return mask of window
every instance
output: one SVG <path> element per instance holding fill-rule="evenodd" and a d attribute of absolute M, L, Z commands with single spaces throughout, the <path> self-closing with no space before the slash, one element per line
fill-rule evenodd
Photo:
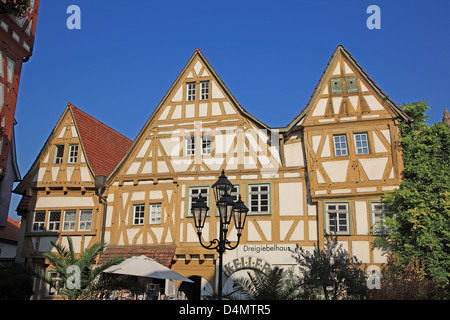
<path fill-rule="evenodd" d="M 34 214 L 33 224 L 32 227 L 32 231 L 44 231 L 45 217 L 45 211 L 36 211 Z"/>
<path fill-rule="evenodd" d="M 0 76 L 3 77 L 4 77 L 4 64 L 3 53 L 0 49 Z"/>
<path fill-rule="evenodd" d="M 327 232 L 330 234 L 349 234 L 349 203 L 327 203 L 326 206 Z"/>
<path fill-rule="evenodd" d="M 13 79 L 15 66 L 15 62 L 14 61 L 7 57 L 7 80 L 9 83 L 13 83 Z"/>
<path fill-rule="evenodd" d="M 78 230 L 81 231 L 89 231 L 91 230 L 92 222 L 92 210 L 80 210 L 79 225 Z"/>
<path fill-rule="evenodd" d="M 205 186 L 203 187 L 190 187 L 189 190 L 188 211 L 188 216 L 192 216 L 190 208 L 192 207 L 192 205 L 196 200 L 200 194 L 205 201 L 205 202 L 209 207 L 209 202 L 210 190 L 209 186 Z"/>
<path fill-rule="evenodd" d="M 49 231 L 59 231 L 60 227 L 61 213 L 61 211 L 50 211 L 49 215 L 48 230 Z"/>
<path fill-rule="evenodd" d="M 161 224 L 162 214 L 162 206 L 159 202 L 158 204 L 150 204 L 149 213 L 149 224 Z"/>
<path fill-rule="evenodd" d="M 342 79 L 340 78 L 334 78 L 330 80 L 331 89 L 331 93 L 334 94 L 341 94 L 343 93 L 342 86 Z"/>
<path fill-rule="evenodd" d="M 186 84 L 186 100 L 189 101 L 194 101 L 196 97 L 196 84 L 195 82 L 191 82 Z"/>
<path fill-rule="evenodd" d="M 352 77 L 347 77 L 345 78 L 346 82 L 347 93 L 357 93 L 358 91 L 357 82 L 356 77 Z"/>
<path fill-rule="evenodd" d="M 238 200 L 239 192 L 239 185 L 234 185 L 231 191 L 231 194 L 230 194 L 233 200 L 233 201 L 237 201 Z"/>
<path fill-rule="evenodd" d="M 57 164 L 61 164 L 63 162 L 64 150 L 64 145 L 57 145 L 55 146 L 54 163 Z"/>
<path fill-rule="evenodd" d="M 5 93 L 4 86 L 1 82 L 0 85 L 0 111 L 2 110 L 5 100 Z"/>
<path fill-rule="evenodd" d="M 388 211 L 387 210 L 384 203 L 378 202 L 373 202 L 371 203 L 372 225 L 373 223 L 372 229 L 372 233 L 375 234 L 385 234 L 389 233 L 390 229 L 385 223 L 385 218 L 388 217 L 392 217 L 392 213 Z"/>
<path fill-rule="evenodd" d="M 367 133 L 355 133 L 354 136 L 355 146 L 356 154 L 368 154 L 369 152 L 368 141 L 368 137 Z"/>
<path fill-rule="evenodd" d="M 64 213 L 63 227 L 63 231 L 73 231 L 75 230 L 76 216 L 76 210 L 66 210 Z"/>
<path fill-rule="evenodd" d="M 202 100 L 206 100 L 209 99 L 209 81 L 204 81 L 200 83 L 201 87 L 201 95 L 200 99 Z"/>
<path fill-rule="evenodd" d="M 185 137 L 185 155 L 195 155 L 195 136 Z"/>
<path fill-rule="evenodd" d="M 212 153 L 212 137 L 210 136 L 203 136 L 202 139 L 202 155 L 211 155 Z"/>
<path fill-rule="evenodd" d="M 255 214 L 267 214 L 270 212 L 269 209 L 270 204 L 269 202 L 270 184 L 259 184 L 257 185 L 249 185 L 250 210 L 250 213 Z"/>
<path fill-rule="evenodd" d="M 144 204 L 140 204 L 138 205 L 134 205 L 133 210 L 133 225 L 143 225 L 144 223 L 145 210 L 145 206 Z"/>
<path fill-rule="evenodd" d="M 344 156 L 348 155 L 347 143 L 345 134 L 341 134 L 343 135 L 337 135 L 333 136 L 334 141 L 335 155 L 338 156 Z"/>
<path fill-rule="evenodd" d="M 78 155 L 78 150 L 79 148 L 78 144 L 74 144 L 69 146 L 69 159 L 68 163 L 77 163 Z"/>

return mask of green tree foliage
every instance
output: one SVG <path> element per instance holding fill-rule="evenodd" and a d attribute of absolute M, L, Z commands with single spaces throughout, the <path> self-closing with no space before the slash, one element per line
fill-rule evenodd
<path fill-rule="evenodd" d="M 379 237 L 374 243 L 390 252 L 397 252 L 400 263 L 406 265 L 410 259 L 414 256 L 424 263 L 424 269 L 427 277 L 431 279 L 442 280 L 448 284 L 450 280 L 450 140 L 450 127 L 444 123 L 436 123 L 431 126 L 425 123 L 427 119 L 425 112 L 429 108 L 426 102 L 420 100 L 419 102 L 403 105 L 403 109 L 414 121 L 410 123 L 401 124 L 401 130 L 402 136 L 399 142 L 402 148 L 404 164 L 403 180 L 399 189 L 392 193 L 385 195 L 384 200 L 394 216 L 386 221 L 391 231 L 387 236 Z"/>
<path fill-rule="evenodd" d="M 316 246 L 313 252 L 306 251 L 301 247 L 297 245 L 293 257 L 297 262 L 302 275 L 300 279 L 300 285 L 302 289 L 302 299 L 319 299 L 324 298 L 327 300 L 350 299 L 361 299 L 365 294 L 367 289 L 366 285 L 364 272 L 361 268 L 361 262 L 355 257 L 350 257 L 348 251 L 344 250 L 341 244 L 338 243 L 336 238 L 325 243 L 323 250 Z"/>

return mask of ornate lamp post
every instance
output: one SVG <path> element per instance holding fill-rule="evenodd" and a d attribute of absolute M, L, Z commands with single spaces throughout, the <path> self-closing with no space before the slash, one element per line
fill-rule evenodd
<path fill-rule="evenodd" d="M 223 170 L 221 175 L 215 184 L 212 186 L 216 200 L 216 205 L 218 209 L 220 219 L 219 234 L 219 239 L 211 240 L 209 245 L 205 244 L 202 239 L 202 233 L 209 208 L 200 194 L 195 203 L 191 207 L 191 213 L 192 213 L 200 244 L 205 248 L 211 250 L 216 250 L 219 254 L 219 268 L 218 291 L 218 298 L 222 301 L 222 284 L 223 262 L 223 253 L 227 250 L 233 250 L 238 246 L 245 223 L 246 217 L 249 210 L 242 200 L 240 194 L 238 199 L 235 203 L 230 194 L 233 187 L 232 183 L 227 178 Z M 233 247 L 227 237 L 227 233 L 232 217 L 234 217 L 234 221 L 237 232 L 237 239 L 236 243 Z"/>

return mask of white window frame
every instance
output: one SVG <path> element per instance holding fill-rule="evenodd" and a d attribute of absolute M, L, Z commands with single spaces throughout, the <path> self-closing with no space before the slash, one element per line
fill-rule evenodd
<path fill-rule="evenodd" d="M 271 214 L 271 185 L 268 183 L 261 183 L 259 184 L 248 184 L 248 200 L 249 214 Z M 255 188 L 259 190 L 251 190 Z"/>
<path fill-rule="evenodd" d="M 193 217 L 190 208 L 192 207 L 193 201 L 191 200 L 196 200 L 198 197 L 200 193 L 205 200 L 205 202 L 209 207 L 210 193 L 210 186 L 193 186 L 188 188 L 188 204 L 187 208 L 188 214 L 189 217 Z"/>
<path fill-rule="evenodd" d="M 57 232 L 60 230 L 61 220 L 61 210 L 51 210 L 50 212 L 49 210 L 48 218 L 47 231 L 50 231 Z M 57 220 L 53 220 L 55 219 L 54 217 L 55 215 L 59 215 L 59 219 Z"/>
<path fill-rule="evenodd" d="M 149 206 L 149 224 L 153 224 L 151 225 L 157 224 L 161 224 L 162 222 L 162 204 L 160 203 L 150 203 Z"/>
<path fill-rule="evenodd" d="M 185 155 L 188 156 L 195 155 L 196 153 L 196 137 L 194 136 L 187 136 L 189 137 L 185 137 Z"/>
<path fill-rule="evenodd" d="M 348 156 L 348 144 L 347 135 L 345 134 L 335 134 L 337 135 L 333 135 L 333 141 L 335 153 L 335 156 Z M 344 137 L 345 141 L 343 142 L 342 143 L 341 137 Z M 345 143 L 345 148 L 343 147 L 342 146 L 343 143 Z M 339 138 L 339 141 L 336 141 L 336 138 Z"/>
<path fill-rule="evenodd" d="M 208 80 L 209 81 L 204 81 L 200 82 L 200 100 L 208 100 L 210 95 L 210 81 Z"/>
<path fill-rule="evenodd" d="M 33 217 L 32 232 L 40 232 L 45 231 L 45 222 L 46 212 L 42 210 L 37 210 L 39 211 L 35 211 Z M 41 216 L 39 220 L 40 221 L 36 221 L 37 214 L 43 214 L 42 221 L 41 220 Z"/>
<path fill-rule="evenodd" d="M 186 83 L 186 101 L 195 101 L 196 99 L 196 82 L 190 82 Z"/>
<path fill-rule="evenodd" d="M 354 139 L 355 151 L 357 155 L 368 154 L 370 153 L 369 145 L 368 134 L 367 132 L 363 132 L 359 133 L 354 133 Z M 365 137 L 363 140 L 362 137 Z M 360 145 L 357 144 L 360 143 Z M 359 138 L 359 142 L 358 140 Z M 365 147 L 364 145 L 365 143 Z"/>
<path fill-rule="evenodd" d="M 76 221 L 77 211 L 75 210 L 69 209 L 71 210 L 65 210 L 64 213 L 63 220 L 63 224 L 62 231 L 75 231 L 76 227 Z M 68 219 L 68 217 L 71 213 L 73 216 L 73 220 L 72 218 Z"/>
<path fill-rule="evenodd" d="M 54 150 L 54 159 L 53 163 L 56 164 L 62 164 L 64 159 L 64 153 L 65 145 L 63 144 L 56 144 Z M 60 156 L 58 156 L 59 147 L 60 148 L 62 148 L 62 155 Z"/>
<path fill-rule="evenodd" d="M 201 140 L 202 142 L 202 146 L 201 144 L 202 150 L 202 155 L 211 155 L 212 153 L 212 136 L 208 135 L 206 136 L 202 136 Z"/>
<path fill-rule="evenodd" d="M 133 218 L 132 225 L 144 225 L 145 213 L 145 204 L 144 204 L 140 203 L 142 204 L 137 204 L 133 205 L 133 213 L 132 220 Z"/>
<path fill-rule="evenodd" d="M 70 146 L 69 144 L 69 149 L 68 162 L 69 164 L 73 164 L 77 163 L 78 159 L 79 149 L 79 145 L 77 144 L 71 144 Z"/>
<path fill-rule="evenodd" d="M 349 202 L 326 202 L 325 205 L 326 222 L 327 230 L 327 234 L 334 235 L 346 235 L 350 234 L 350 206 Z M 330 208 L 334 206 L 336 208 Z M 334 217 L 331 217 L 333 213 Z M 334 230 L 332 230 L 332 225 L 333 227 Z M 344 230 L 340 230 L 344 228 Z"/>
<path fill-rule="evenodd" d="M 92 228 L 93 212 L 91 209 L 82 209 L 80 210 L 79 211 L 78 230 L 79 231 L 85 231 L 83 232 L 91 231 Z M 86 213 L 87 215 L 88 213 L 89 219 L 82 219 Z"/>

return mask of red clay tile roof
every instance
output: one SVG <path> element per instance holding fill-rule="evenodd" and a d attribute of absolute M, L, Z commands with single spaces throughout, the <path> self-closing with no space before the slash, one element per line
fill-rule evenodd
<path fill-rule="evenodd" d="M 19 238 L 19 236 L 20 222 L 16 221 L 15 221 L 10 217 L 8 217 L 6 227 L 2 230 L 0 230 L 0 240 L 5 240 L 11 242 L 17 242 Z"/>
<path fill-rule="evenodd" d="M 125 259 L 135 256 L 139 256 L 144 255 L 155 260 L 166 267 L 170 268 L 172 261 L 176 248 L 176 246 L 110 246 L 105 249 L 100 258 L 98 263 L 102 264 L 106 262 L 115 257 L 122 257 Z"/>
<path fill-rule="evenodd" d="M 108 177 L 109 175 L 126 154 L 132 145 L 132 141 L 88 114 L 71 104 L 68 104 L 71 110 L 80 136 L 81 142 L 84 148 L 86 154 L 87 160 L 95 175 L 103 175 Z"/>

